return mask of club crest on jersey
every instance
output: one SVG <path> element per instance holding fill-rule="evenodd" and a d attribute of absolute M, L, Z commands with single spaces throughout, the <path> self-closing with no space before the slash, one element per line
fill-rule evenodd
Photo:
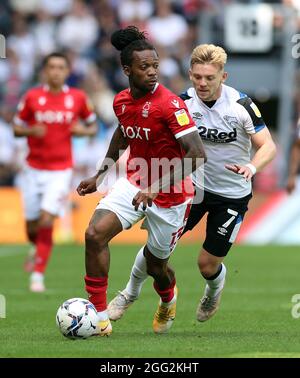
<path fill-rule="evenodd" d="M 143 107 L 142 111 L 142 115 L 144 118 L 148 118 L 149 114 L 150 106 L 151 106 L 151 102 L 146 102 Z"/>
<path fill-rule="evenodd" d="M 181 126 L 188 125 L 190 121 L 189 122 L 189 118 L 185 110 L 184 109 L 180 109 L 174 113 L 178 123 Z"/>
<path fill-rule="evenodd" d="M 233 128 L 234 128 L 238 127 L 239 123 L 237 118 L 235 117 L 230 116 L 226 115 L 223 117 L 226 123 L 228 124 Z"/>
<path fill-rule="evenodd" d="M 38 101 L 39 105 L 44 106 L 45 105 L 47 100 L 46 101 L 46 97 L 42 96 L 43 97 L 39 97 Z"/>
<path fill-rule="evenodd" d="M 122 115 L 124 113 L 126 106 L 125 104 L 122 104 Z"/>
<path fill-rule="evenodd" d="M 74 100 L 72 96 L 68 95 L 69 96 L 65 96 L 64 103 L 64 104 L 67 109 L 73 108 L 74 104 Z"/>

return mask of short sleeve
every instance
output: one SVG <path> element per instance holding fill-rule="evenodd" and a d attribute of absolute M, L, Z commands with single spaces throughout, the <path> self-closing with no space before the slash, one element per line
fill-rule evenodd
<path fill-rule="evenodd" d="M 163 115 L 168 126 L 175 138 L 177 139 L 194 131 L 198 131 L 193 120 L 189 113 L 184 101 L 180 98 L 174 95 L 169 97 L 166 102 L 163 103 Z"/>
<path fill-rule="evenodd" d="M 265 123 L 259 110 L 255 103 L 252 100 L 252 99 L 246 96 L 238 100 L 237 103 L 241 105 L 243 109 L 243 121 L 244 127 L 247 133 L 250 134 L 254 134 L 266 127 Z"/>
<path fill-rule="evenodd" d="M 83 94 L 82 98 L 82 102 L 80 112 L 79 117 L 83 120 L 88 124 L 95 122 L 96 118 L 96 115 L 94 111 L 93 106 L 91 102 L 88 98 L 85 93 L 81 93 Z"/>
<path fill-rule="evenodd" d="M 29 123 L 33 116 L 33 113 L 30 104 L 30 97 L 28 93 L 26 93 L 21 99 L 17 107 L 17 112 L 14 118 L 14 123 L 17 125 L 21 126 L 25 126 Z"/>

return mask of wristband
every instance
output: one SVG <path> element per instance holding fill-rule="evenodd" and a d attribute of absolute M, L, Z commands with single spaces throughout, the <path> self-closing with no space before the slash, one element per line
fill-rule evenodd
<path fill-rule="evenodd" d="M 251 170 L 253 177 L 255 175 L 257 170 L 255 166 L 253 164 L 249 163 L 245 165 L 250 169 L 250 172 Z"/>

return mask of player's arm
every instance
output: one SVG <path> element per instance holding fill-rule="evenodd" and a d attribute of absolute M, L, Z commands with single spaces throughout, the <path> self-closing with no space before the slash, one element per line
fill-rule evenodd
<path fill-rule="evenodd" d="M 98 127 L 96 121 L 96 115 L 93 108 L 92 104 L 84 92 L 81 92 L 81 106 L 79 116 L 81 120 L 73 124 L 71 128 L 71 133 L 73 136 L 82 137 L 89 136 L 91 137 L 97 135 Z"/>
<path fill-rule="evenodd" d="M 27 93 L 21 100 L 18 106 L 18 112 L 14 116 L 12 124 L 14 132 L 15 137 L 34 137 L 41 138 L 45 135 L 46 131 L 45 125 L 37 123 L 28 127 L 28 122 L 32 119 L 33 115 L 31 110 L 29 96 Z"/>
<path fill-rule="evenodd" d="M 255 147 L 256 151 L 251 161 L 244 165 L 234 164 L 226 164 L 225 168 L 237 174 L 243 175 L 247 182 L 254 176 L 257 171 L 261 171 L 276 155 L 276 146 L 259 110 L 251 98 L 247 97 L 240 98 L 237 102 L 240 106 L 239 110 L 240 114 L 240 121 L 243 123 L 245 130 L 250 136 L 252 144 Z"/>
<path fill-rule="evenodd" d="M 276 146 L 269 131 L 267 127 L 265 127 L 257 133 L 256 133 L 251 136 L 251 141 L 256 150 L 256 152 L 249 163 L 245 165 L 240 165 L 236 164 L 230 165 L 225 165 L 225 167 L 233 172 L 244 176 L 247 182 L 255 175 L 255 173 L 260 171 L 275 157 L 276 153 Z"/>
<path fill-rule="evenodd" d="M 108 171 L 118 160 L 121 156 L 128 146 L 128 142 L 121 130 L 118 126 L 112 137 L 108 150 L 99 170 L 95 175 L 90 178 L 86 179 L 81 182 L 77 188 L 77 191 L 79 195 L 83 196 L 87 194 L 95 192 L 97 189 L 97 185 L 100 185 Z"/>
<path fill-rule="evenodd" d="M 96 121 L 93 122 L 88 124 L 83 124 L 80 122 L 78 122 L 72 126 L 71 131 L 72 136 L 82 137 L 89 136 L 91 137 L 96 135 L 97 133 L 98 127 Z"/>
<path fill-rule="evenodd" d="M 164 175 L 157 181 L 151 185 L 151 188 L 148 188 L 137 193 L 132 202 L 136 211 L 142 202 L 144 210 L 147 206 L 152 206 L 153 200 L 157 197 L 158 193 L 171 186 L 175 185 L 193 172 L 201 165 L 205 163 L 207 159 L 202 141 L 199 135 L 198 131 L 193 131 L 177 139 L 178 142 L 185 152 L 185 157 L 173 167 L 171 169 L 168 173 Z"/>
<path fill-rule="evenodd" d="M 300 138 L 293 143 L 290 154 L 288 177 L 286 188 L 288 192 L 288 193 L 292 193 L 294 190 L 296 186 L 296 179 L 299 167 L 300 161 Z"/>
<path fill-rule="evenodd" d="M 15 137 L 27 137 L 29 136 L 34 137 L 41 138 L 45 135 L 46 131 L 46 127 L 45 126 L 41 124 L 37 124 L 33 126 L 29 127 L 25 125 L 22 125 L 22 126 L 15 123 L 15 121 L 13 121 L 13 128 Z"/>

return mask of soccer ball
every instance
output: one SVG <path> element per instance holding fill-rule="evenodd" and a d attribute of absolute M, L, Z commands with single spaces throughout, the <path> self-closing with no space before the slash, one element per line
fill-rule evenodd
<path fill-rule="evenodd" d="M 87 338 L 91 336 L 95 333 L 98 321 L 97 311 L 93 304 L 86 299 L 78 298 L 71 298 L 63 303 L 58 309 L 56 316 L 56 323 L 59 329 L 64 336 L 71 339 L 83 338 Z"/>

